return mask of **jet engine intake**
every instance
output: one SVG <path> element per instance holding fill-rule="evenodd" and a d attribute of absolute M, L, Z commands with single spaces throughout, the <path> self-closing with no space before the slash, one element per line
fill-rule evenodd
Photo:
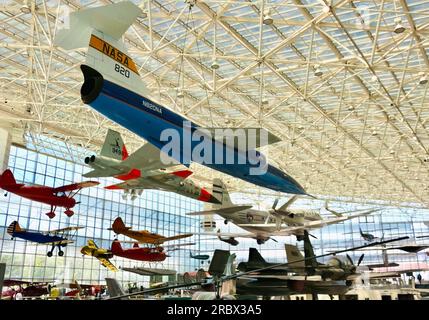
<path fill-rule="evenodd" d="M 85 104 L 89 104 L 97 98 L 100 93 L 102 89 L 104 80 L 102 75 L 94 69 L 86 65 L 81 65 L 81 69 L 84 77 L 84 82 L 82 86 L 80 91 L 82 100 Z"/>

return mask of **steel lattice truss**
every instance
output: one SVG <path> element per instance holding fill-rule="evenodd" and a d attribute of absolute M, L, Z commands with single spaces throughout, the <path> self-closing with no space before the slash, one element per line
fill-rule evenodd
<path fill-rule="evenodd" d="M 318 0 L 256 1 L 206 1 L 196 0 L 189 12 L 189 1 L 134 1 L 145 11 L 124 36 L 124 40 L 155 100 L 205 126 L 264 127 L 283 139 L 280 143 L 264 148 L 272 161 L 297 179 L 310 194 L 359 199 L 429 204 L 428 130 L 429 110 L 426 77 L 429 73 L 428 47 L 429 27 L 429 6 L 425 0 L 378 0 L 374 1 Z M 43 134 L 98 151 L 108 127 L 122 131 L 132 151 L 144 141 L 106 119 L 81 102 L 79 91 L 83 78 L 78 67 L 85 60 L 85 49 L 66 51 L 53 45 L 55 34 L 70 11 L 106 4 L 112 1 L 0 0 L 0 113 L 2 121 L 11 123 L 16 132 Z M 211 178 L 220 174 L 200 166 L 195 166 L 196 175 L 208 184 Z M 230 177 L 229 186 L 237 191 L 253 187 Z"/>

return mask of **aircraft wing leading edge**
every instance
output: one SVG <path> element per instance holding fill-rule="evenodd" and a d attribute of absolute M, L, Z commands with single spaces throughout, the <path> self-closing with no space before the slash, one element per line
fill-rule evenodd
<path fill-rule="evenodd" d="M 358 217 L 367 215 L 380 210 L 381 209 L 374 209 L 376 210 L 371 210 L 361 213 L 353 215 L 339 217 L 337 218 L 322 220 L 312 221 L 305 223 L 301 226 L 289 228 L 286 227 L 281 229 L 280 231 L 287 231 L 292 230 L 296 231 L 306 229 L 320 228 L 326 226 L 348 220 Z M 276 226 L 276 224 L 269 223 L 265 224 L 253 224 L 238 224 L 238 226 L 243 227 L 247 227 L 268 228 L 272 228 Z"/>
<path fill-rule="evenodd" d="M 194 212 L 188 213 L 185 215 L 195 216 L 199 215 L 203 215 L 220 214 L 218 215 L 227 214 L 231 214 L 242 211 L 252 208 L 252 205 L 239 205 L 235 206 L 208 210 Z"/>
<path fill-rule="evenodd" d="M 101 264 L 107 268 L 112 271 L 118 271 L 118 270 L 108 259 L 104 258 L 97 257 L 98 259 L 101 263 Z"/>
<path fill-rule="evenodd" d="M 150 143 L 146 143 L 136 151 L 123 161 L 122 165 L 132 168 L 144 169 L 144 171 L 148 171 L 180 165 L 180 163 L 166 155 L 163 157 L 161 156 L 161 151 Z M 163 158 L 167 161 L 162 161 Z"/>

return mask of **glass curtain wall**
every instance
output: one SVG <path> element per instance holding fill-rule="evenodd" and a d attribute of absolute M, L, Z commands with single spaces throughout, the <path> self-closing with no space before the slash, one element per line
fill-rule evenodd
<path fill-rule="evenodd" d="M 93 239 L 99 247 L 109 248 L 115 236 L 112 231 L 107 230 L 116 216 L 121 216 L 127 225 L 136 230 L 146 229 L 167 236 L 182 233 L 200 233 L 200 218 L 187 216 L 188 212 L 203 210 L 203 203 L 171 193 L 145 190 L 142 196 L 133 201 L 123 199 L 120 191 L 103 189 L 104 187 L 115 183 L 114 179 L 99 179 L 100 186 L 84 189 L 75 197 L 80 203 L 74 209 L 75 215 L 69 218 L 63 213 L 64 209 L 57 209 L 57 216 L 51 220 L 45 214 L 50 210 L 49 206 L 30 201 L 10 193 L 0 199 L 0 262 L 7 262 L 6 279 L 14 279 L 30 281 L 49 281 L 68 282 L 75 279 L 84 284 L 104 284 L 104 277 L 114 277 L 125 284 L 130 282 L 146 285 L 149 278 L 123 271 L 112 272 L 101 266 L 97 259 L 89 257 L 82 257 L 80 249 L 89 239 Z M 369 215 L 311 231 L 316 238 L 311 238 L 316 255 L 365 244 L 365 240 L 359 235 L 359 227 L 365 233 L 371 233 L 380 240 L 408 235 L 419 244 L 429 243 L 429 239 L 419 239 L 415 237 L 429 235 L 428 210 L 412 208 L 399 208 L 384 206 L 378 206 L 381 210 Z M 139 266 L 174 269 L 181 273 L 208 266 L 209 261 L 203 262 L 189 258 L 189 249 L 197 253 L 211 255 L 215 249 L 229 250 L 237 254 L 237 262 L 247 261 L 249 247 L 256 247 L 268 262 L 286 262 L 284 243 L 296 244 L 303 252 L 303 242 L 297 242 L 294 236 L 273 238 L 278 241 L 268 240 L 264 245 L 257 245 L 254 239 L 239 239 L 239 246 L 230 246 L 214 237 L 198 236 L 187 238 L 178 241 L 183 242 L 195 241 L 197 245 L 181 250 L 176 250 L 162 263 L 146 263 L 115 257 L 111 260 L 118 268 Z M 85 180 L 81 175 L 90 169 L 74 162 L 16 146 L 12 146 L 8 167 L 13 171 L 18 182 L 29 184 L 57 186 Z M 73 226 L 85 226 L 77 232 L 76 242 L 65 249 L 65 256 L 59 257 L 55 254 L 50 259 L 46 255 L 49 247 L 19 240 L 11 240 L 6 231 L 8 225 L 16 219 L 23 228 L 44 231 Z M 395 262 L 404 267 L 417 268 L 427 268 L 428 256 L 425 249 L 418 253 L 408 253 L 397 250 L 387 250 L 388 262 Z M 257 203 L 256 207 L 263 209 L 270 208 L 275 197 L 254 197 L 249 199 L 248 195 L 234 193 L 231 196 L 234 203 Z M 369 250 L 348 253 L 356 264 L 361 254 L 366 253 L 362 264 L 383 263 L 383 255 L 381 250 Z M 300 199 L 292 205 L 297 208 L 318 209 L 324 218 L 330 218 L 334 216 L 324 209 L 325 201 Z M 330 202 L 329 207 L 339 212 L 346 212 L 372 208 L 361 204 L 340 202 Z M 232 223 L 225 224 L 220 217 L 214 215 L 213 219 L 222 232 L 244 232 Z M 425 280 L 429 280 L 429 273 L 421 272 Z M 287 199 L 287 195 L 280 201 L 279 206 Z M 130 240 L 120 235 L 119 240 Z"/>
<path fill-rule="evenodd" d="M 75 213 L 70 219 L 64 213 L 64 208 L 57 208 L 55 218 L 49 219 L 45 214 L 51 210 L 48 205 L 28 200 L 11 193 L 0 197 L 0 262 L 5 262 L 7 266 L 5 278 L 29 281 L 55 281 L 67 283 L 74 279 L 83 284 L 105 284 L 104 277 L 114 277 L 125 283 L 134 282 L 146 284 L 149 278 L 125 271 L 112 272 L 101 266 L 98 260 L 81 254 L 80 250 L 91 238 L 100 247 L 109 248 L 115 236 L 113 231 L 108 230 L 116 217 L 121 216 L 126 225 L 136 230 L 147 230 L 167 236 L 183 233 L 194 233 L 199 231 L 199 220 L 185 215 L 186 212 L 202 210 L 202 203 L 173 193 L 145 190 L 142 196 L 133 201 L 122 199 L 122 193 L 117 190 L 108 190 L 103 188 L 116 182 L 112 179 L 98 179 L 100 186 L 82 189 L 75 198 L 79 203 L 73 209 Z M 12 145 L 9 160 L 9 167 L 13 172 L 18 183 L 57 186 L 88 180 L 81 175 L 90 169 L 82 165 Z M 84 228 L 77 231 L 74 243 L 67 246 L 63 257 L 57 256 L 56 249 L 50 258 L 45 255 L 51 248 L 44 245 L 38 245 L 18 239 L 11 240 L 6 227 L 16 220 L 23 229 L 45 231 L 74 226 L 83 226 Z M 115 257 L 110 261 L 118 268 L 139 266 L 174 269 L 180 273 L 196 270 L 199 266 L 199 261 L 189 258 L 189 248 L 198 252 L 198 240 L 194 237 L 175 241 L 175 243 L 195 241 L 197 245 L 181 250 L 172 251 L 167 259 L 161 263 L 149 263 Z M 132 240 L 120 235 L 118 240 Z M 129 247 L 133 244 L 123 244 L 124 247 Z"/>

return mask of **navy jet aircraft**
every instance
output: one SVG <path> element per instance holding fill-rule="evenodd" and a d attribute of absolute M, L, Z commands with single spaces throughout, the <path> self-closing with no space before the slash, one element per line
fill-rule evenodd
<path fill-rule="evenodd" d="M 106 189 L 117 190 L 124 190 L 123 199 L 125 200 L 129 194 L 132 201 L 146 189 L 152 189 L 172 192 L 204 202 L 219 203 L 219 201 L 208 192 L 205 188 L 198 186 L 196 182 L 188 178 L 193 172 L 189 170 L 180 170 L 166 171 L 167 166 L 162 163 L 160 159 L 160 150 L 148 143 L 139 148 L 137 151 L 130 155 L 119 132 L 109 129 L 99 155 L 97 156 L 93 155 L 84 159 L 85 163 L 94 169 L 82 175 L 85 177 L 114 177 L 124 182 L 105 187 Z M 169 166 L 177 166 L 177 164 L 173 164 Z"/>

